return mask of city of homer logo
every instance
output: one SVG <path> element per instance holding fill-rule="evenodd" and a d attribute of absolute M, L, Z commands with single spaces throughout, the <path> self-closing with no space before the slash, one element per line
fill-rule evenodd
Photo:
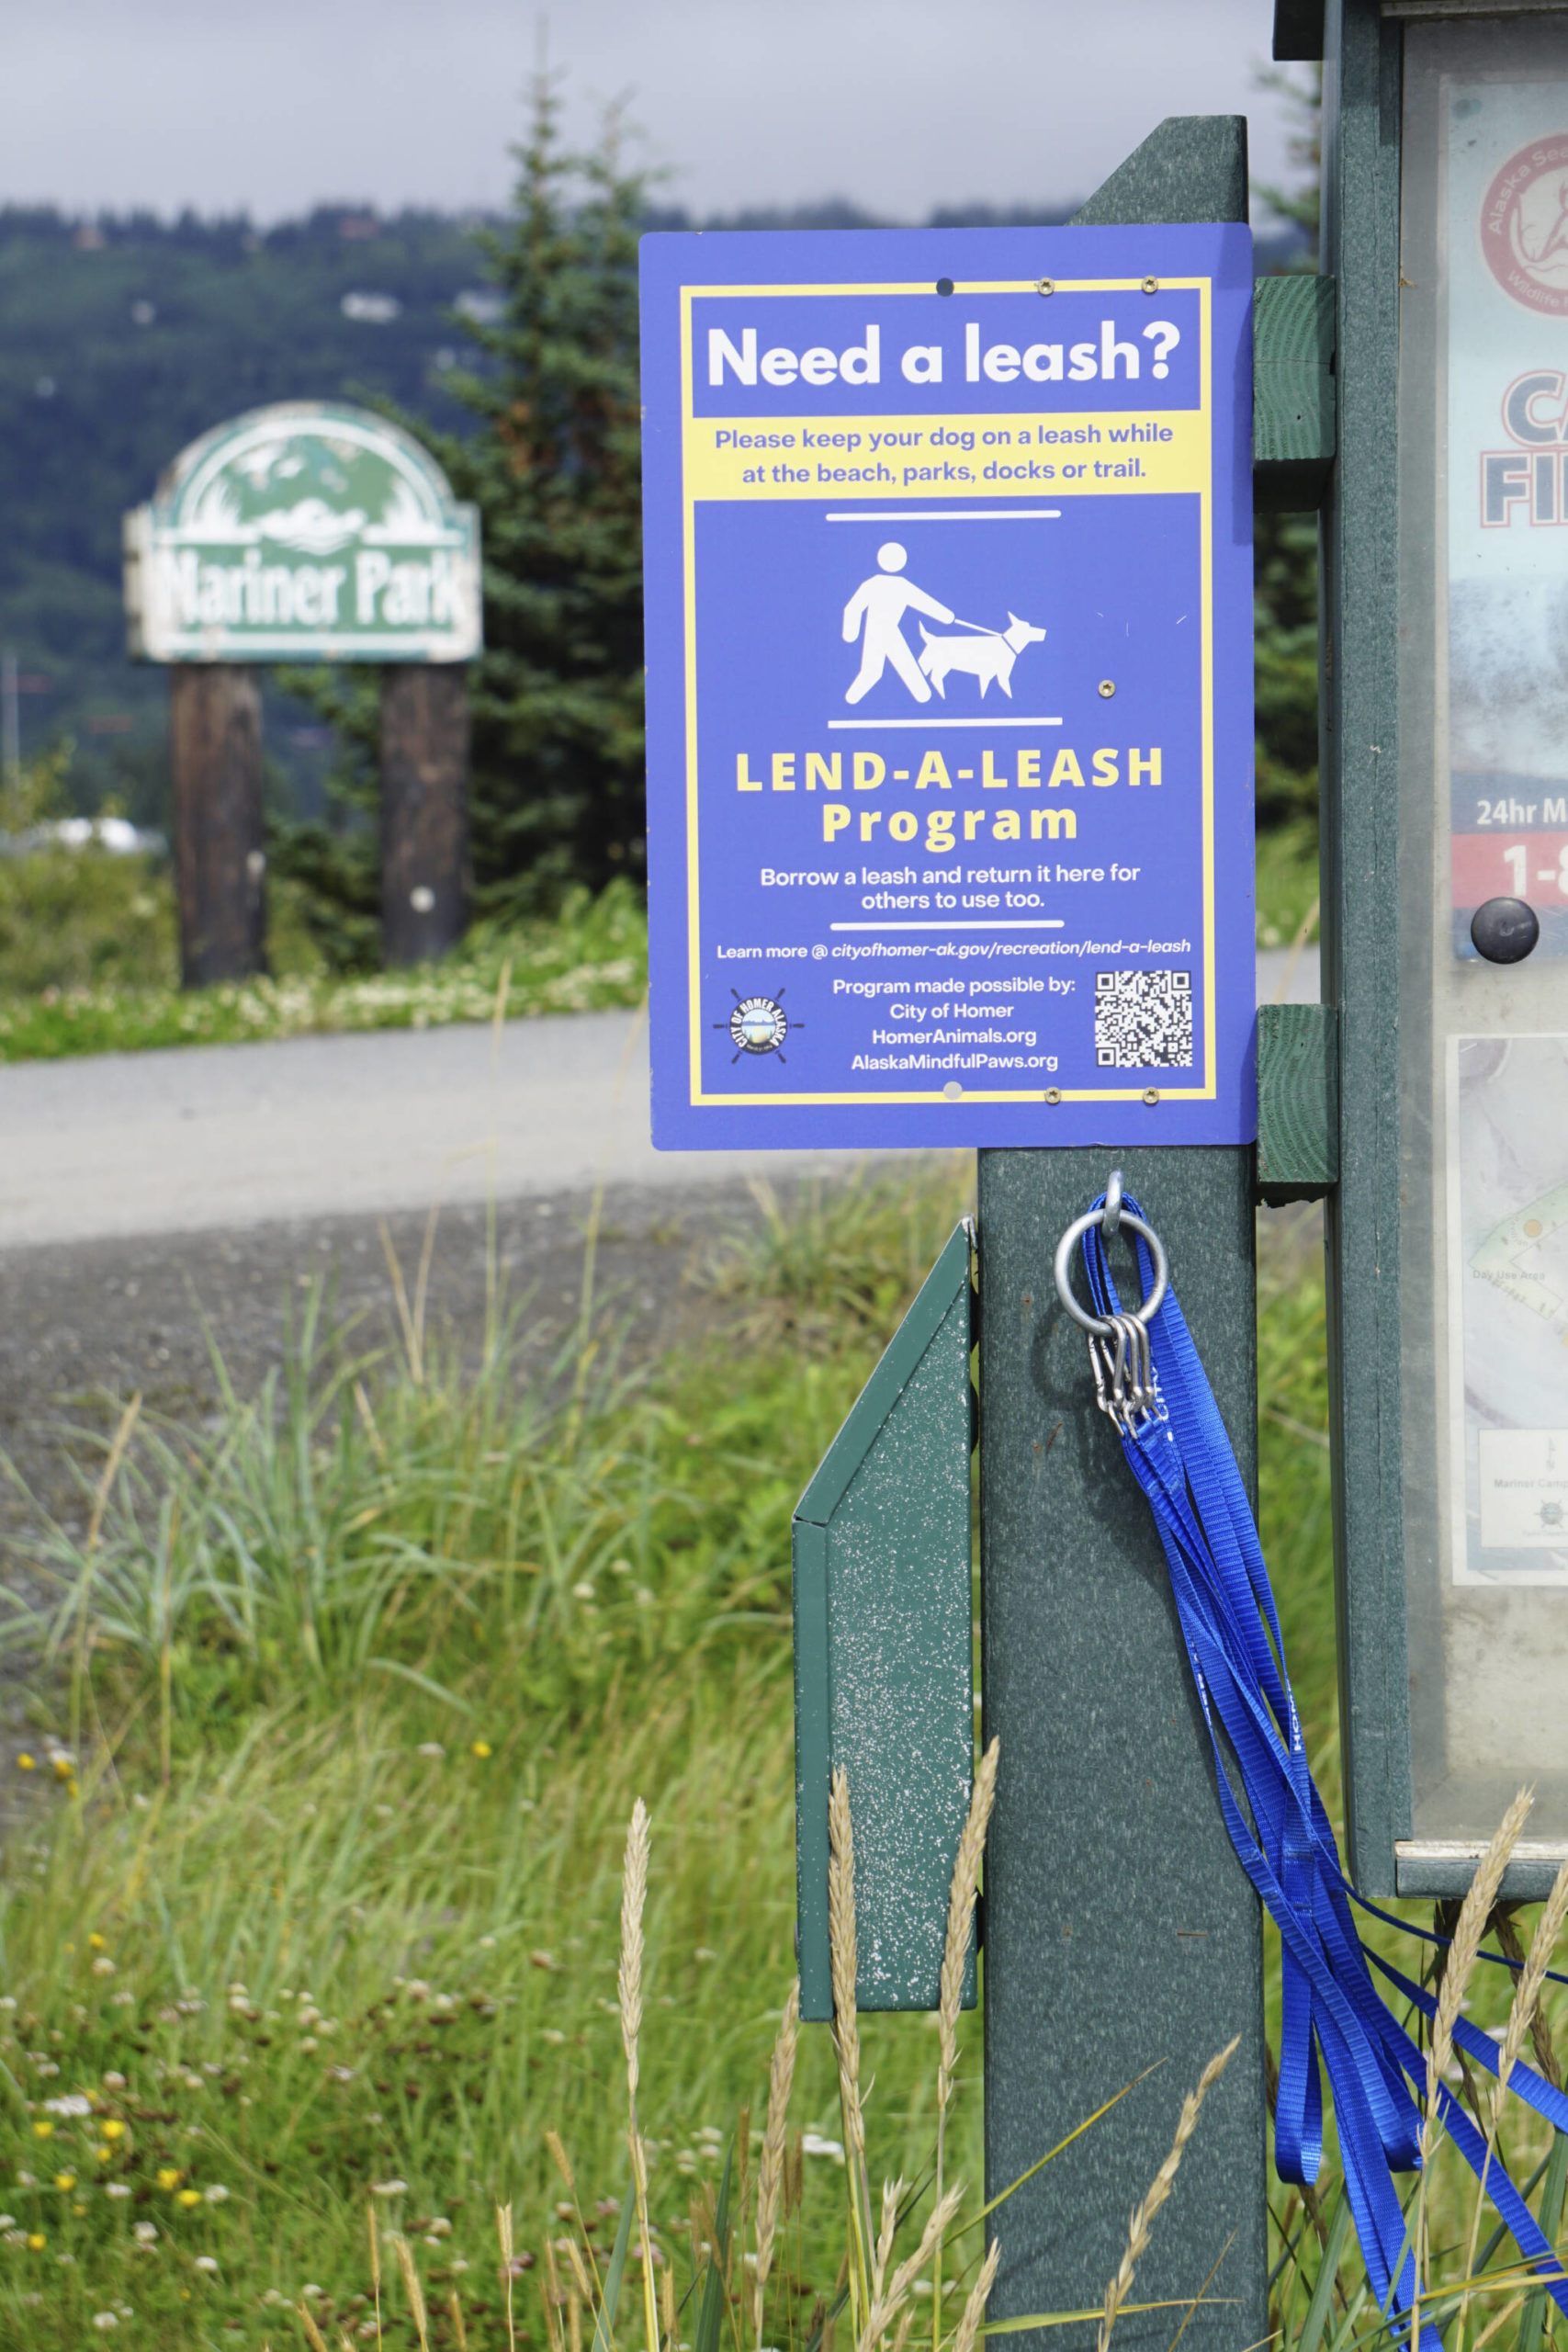
<path fill-rule="evenodd" d="M 797 1022 L 792 1024 L 780 1001 L 784 991 L 781 987 L 777 998 L 761 993 L 744 997 L 732 989 L 735 1003 L 727 1020 L 714 1023 L 714 1028 L 726 1030 L 737 1049 L 732 1063 L 739 1060 L 742 1054 L 760 1056 L 777 1053 L 781 1063 L 786 1059 L 781 1049 L 792 1025 L 797 1029 L 805 1025 Z"/>
<path fill-rule="evenodd" d="M 1492 273 L 1505 290 L 1521 305 L 1553 315 L 1568 315 L 1568 130 L 1531 142 L 1510 157 L 1496 173 L 1483 205 L 1480 226 L 1483 247 Z"/>

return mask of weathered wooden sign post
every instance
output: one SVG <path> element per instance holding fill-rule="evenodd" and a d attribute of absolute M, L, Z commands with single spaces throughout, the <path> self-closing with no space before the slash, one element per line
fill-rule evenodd
<path fill-rule="evenodd" d="M 152 502 L 125 517 L 125 585 L 131 654 L 171 665 L 171 743 L 183 981 L 187 987 L 248 975 L 265 967 L 265 855 L 261 707 L 254 664 L 366 662 L 382 666 L 382 931 L 386 960 L 402 964 L 442 953 L 462 935 L 468 907 L 466 793 L 469 739 L 465 666 L 482 646 L 478 510 L 457 503 L 442 472 L 412 436 L 371 413 L 332 403 L 278 403 L 220 426 L 186 449 L 162 478 Z"/>

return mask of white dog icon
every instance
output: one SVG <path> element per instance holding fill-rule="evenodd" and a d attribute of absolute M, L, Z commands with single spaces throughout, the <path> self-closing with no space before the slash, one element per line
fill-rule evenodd
<path fill-rule="evenodd" d="M 1030 643 L 1043 641 L 1047 631 L 1024 621 L 1010 611 L 1010 628 L 1004 632 L 983 631 L 967 638 L 933 636 L 921 622 L 918 627 L 926 645 L 918 664 L 939 695 L 945 698 L 945 679 L 953 670 L 975 674 L 983 698 L 993 678 L 1010 699 L 1010 677 L 1018 654 Z"/>

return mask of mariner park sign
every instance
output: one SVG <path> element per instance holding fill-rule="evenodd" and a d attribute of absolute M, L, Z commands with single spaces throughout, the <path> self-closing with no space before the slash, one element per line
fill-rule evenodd
<path fill-rule="evenodd" d="M 373 413 L 334 403 L 286 402 L 261 408 L 210 431 L 185 450 L 162 477 L 152 500 L 125 518 L 125 584 L 131 653 L 159 662 L 225 663 L 287 660 L 390 663 L 461 662 L 479 653 L 482 642 L 479 510 L 456 502 L 445 476 L 415 439 Z"/>

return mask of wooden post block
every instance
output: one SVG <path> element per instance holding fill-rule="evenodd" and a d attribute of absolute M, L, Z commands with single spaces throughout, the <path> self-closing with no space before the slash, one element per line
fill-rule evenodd
<path fill-rule="evenodd" d="M 182 986 L 189 988 L 247 978 L 265 969 L 265 877 L 261 706 L 256 672 L 233 664 L 175 664 L 170 668 L 170 724 Z"/>
<path fill-rule="evenodd" d="M 1314 511 L 1325 497 L 1337 444 L 1336 379 L 1334 374 L 1336 284 L 1331 277 L 1302 274 L 1260 279 L 1255 285 L 1254 332 L 1254 498 L 1258 511 Z"/>
<path fill-rule="evenodd" d="M 384 959 L 388 965 L 409 964 L 443 955 L 461 939 L 468 917 L 468 786 L 470 726 L 465 664 L 388 666 L 383 672 L 381 757 L 382 932 Z"/>
<path fill-rule="evenodd" d="M 1257 1176 L 1259 1200 L 1269 1207 L 1324 1198 L 1338 1178 L 1338 1023 L 1337 1008 L 1317 1004 L 1278 1004 L 1258 1007 L 1258 1129 Z"/>

